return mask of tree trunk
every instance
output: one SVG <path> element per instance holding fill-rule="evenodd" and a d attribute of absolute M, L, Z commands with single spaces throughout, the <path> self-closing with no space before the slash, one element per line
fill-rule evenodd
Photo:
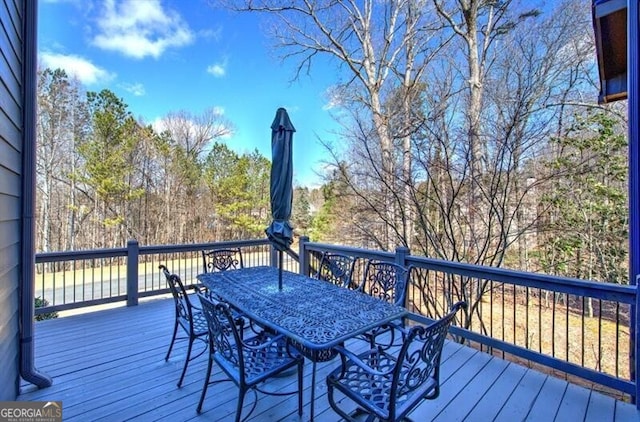
<path fill-rule="evenodd" d="M 478 220 L 483 213 L 481 189 L 482 167 L 482 153 L 480 120 L 483 91 L 481 69 L 478 49 L 477 24 L 476 15 L 469 10 L 464 13 L 467 20 L 467 32 L 469 83 L 470 94 L 467 109 L 469 153 L 470 167 L 470 186 L 468 204 L 470 231 L 470 254 L 469 259 L 475 263 L 480 257 L 480 244 L 482 240 L 478 238 L 482 229 Z"/>

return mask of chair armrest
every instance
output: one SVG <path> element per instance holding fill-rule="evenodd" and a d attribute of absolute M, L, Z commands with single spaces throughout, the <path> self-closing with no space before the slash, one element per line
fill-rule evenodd
<path fill-rule="evenodd" d="M 363 361 L 360 357 L 356 355 L 352 352 L 345 348 L 340 346 L 337 346 L 333 349 L 354 364 L 362 369 L 372 375 L 383 376 L 387 376 L 393 373 L 395 367 L 390 368 L 390 370 L 386 371 L 380 371 L 373 368 Z"/>

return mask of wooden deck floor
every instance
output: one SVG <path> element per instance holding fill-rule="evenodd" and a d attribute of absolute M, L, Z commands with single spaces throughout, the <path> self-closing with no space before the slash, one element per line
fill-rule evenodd
<path fill-rule="evenodd" d="M 237 394 L 236 386 L 227 382 L 210 387 L 201 416 L 195 411 L 206 366 L 204 355 L 191 363 L 182 388 L 176 388 L 185 351 L 184 342 L 175 349 L 169 362 L 163 361 L 172 330 L 173 313 L 172 302 L 168 299 L 154 299 L 131 308 L 121 307 L 36 323 L 36 368 L 54 378 L 52 387 L 39 390 L 25 383 L 17 400 L 62 401 L 64 420 L 93 421 L 155 420 L 176 421 L 233 421 Z M 640 414 L 633 405 L 617 401 L 612 398 L 454 343 L 445 345 L 441 376 L 442 388 L 440 397 L 433 401 L 425 401 L 410 416 L 415 421 L 593 421 L 640 421 Z M 259 395 L 257 407 L 249 421 L 294 421 L 307 420 L 311 368 L 308 364 L 305 368 L 305 412 L 303 418 L 298 418 L 296 396 L 278 397 Z M 338 362 L 318 364 L 316 395 L 316 421 L 333 421 L 339 419 L 328 405 L 324 377 Z M 278 379 L 268 385 L 276 389 L 291 389 L 295 384 L 295 375 Z M 245 404 L 249 406 L 254 399 L 248 394 Z M 217 378 L 221 377 L 220 371 L 216 369 Z"/>

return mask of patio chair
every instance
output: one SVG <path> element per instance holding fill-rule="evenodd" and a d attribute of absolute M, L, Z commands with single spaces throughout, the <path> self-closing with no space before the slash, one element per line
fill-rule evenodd
<path fill-rule="evenodd" d="M 410 269 L 394 263 L 370 260 L 367 264 L 365 268 L 363 281 L 358 288 L 361 291 L 379 299 L 400 306 L 404 306 L 405 302 L 407 287 L 409 279 Z M 391 334 L 389 345 L 393 344 L 395 340 L 395 332 L 392 327 L 399 324 L 402 325 L 402 320 L 396 323 L 386 324 L 376 328 L 362 335 L 370 344 L 372 348 L 375 346 L 376 338 L 380 335 L 387 332 Z"/>
<path fill-rule="evenodd" d="M 225 381 L 233 381 L 239 389 L 239 393 L 235 418 L 236 422 L 240 421 L 245 395 L 248 390 L 253 390 L 255 397 L 253 405 L 246 418 L 253 412 L 257 403 L 257 391 L 266 394 L 279 396 L 284 395 L 298 394 L 298 414 L 302 416 L 303 402 L 303 367 L 304 359 L 295 349 L 290 348 L 285 336 L 264 331 L 257 335 L 248 339 L 243 339 L 235 323 L 230 307 L 227 303 L 198 294 L 208 324 L 209 336 L 209 357 L 207 370 L 201 395 L 197 408 L 197 413 L 201 412 L 208 386 L 215 383 Z M 287 392 L 267 391 L 257 386 L 269 379 L 297 366 L 298 381 L 297 390 Z M 211 372 L 214 361 L 218 364 L 229 379 L 223 379 L 210 381 Z"/>
<path fill-rule="evenodd" d="M 203 250 L 202 252 L 203 264 L 203 269 L 205 273 L 215 271 L 226 271 L 232 269 L 239 269 L 244 268 L 243 256 L 240 248 L 221 248 L 207 251 Z M 251 320 L 249 320 L 250 328 L 256 333 L 263 329 L 258 324 Z M 200 284 L 196 287 L 209 296 L 211 294 L 207 288 L 204 285 Z M 238 318 L 243 316 L 237 310 L 233 310 L 234 316 Z"/>
<path fill-rule="evenodd" d="M 221 249 L 215 249 L 207 251 L 203 250 L 202 252 L 203 264 L 203 269 L 205 273 L 213 271 L 225 271 L 231 269 L 239 269 L 244 267 L 242 252 L 240 248 L 223 248 Z"/>
<path fill-rule="evenodd" d="M 326 252 L 322 254 L 317 272 L 312 276 L 318 279 L 326 281 L 345 288 L 350 287 L 352 281 L 351 279 L 356 261 L 357 260 L 353 257 L 337 253 Z"/>
<path fill-rule="evenodd" d="M 169 359 L 176 339 L 188 339 L 188 344 L 187 351 L 182 372 L 179 380 L 176 386 L 181 387 L 189 362 L 199 356 L 206 351 L 207 342 L 206 337 L 208 333 L 206 320 L 200 308 L 192 303 L 186 290 L 180 278 L 177 274 L 172 274 L 164 264 L 158 267 L 163 271 L 174 299 L 175 309 L 175 317 L 173 333 L 169 348 L 165 357 L 165 362 Z M 204 348 L 195 356 L 191 357 L 192 348 L 195 340 L 201 340 L 204 344 Z M 179 327 L 186 333 L 187 337 L 177 337 Z"/>
<path fill-rule="evenodd" d="M 391 353 L 379 346 L 357 356 L 345 348 L 340 347 L 336 348 L 341 358 L 341 365 L 330 373 L 327 378 L 328 398 L 330 405 L 335 412 L 348 421 L 355 421 L 358 414 L 367 414 L 369 419 L 378 418 L 382 421 L 401 421 L 424 399 L 431 400 L 437 398 L 440 392 L 439 374 L 442 349 L 450 326 L 458 310 L 467 306 L 465 302 L 457 302 L 442 319 L 434 321 L 412 313 L 408 318 L 418 324 L 406 329 L 402 346 Z M 336 400 L 334 391 L 339 391 L 358 406 L 354 412 L 348 413 L 338 405 L 344 406 L 345 400 Z"/>
<path fill-rule="evenodd" d="M 403 266 L 390 262 L 370 260 L 365 267 L 363 282 L 359 285 L 359 290 L 372 296 L 393 304 L 404 306 L 406 294 L 409 270 Z"/>

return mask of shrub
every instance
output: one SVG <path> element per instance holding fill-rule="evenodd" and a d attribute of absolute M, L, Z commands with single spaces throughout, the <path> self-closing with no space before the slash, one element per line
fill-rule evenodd
<path fill-rule="evenodd" d="M 43 313 L 44 314 L 35 315 L 35 320 L 38 321 L 51 319 L 58 318 L 58 313 L 54 311 L 53 312 Z M 40 297 L 36 297 L 35 299 L 34 297 L 34 304 L 36 309 L 39 308 L 46 307 L 50 304 L 47 300 Z"/>

